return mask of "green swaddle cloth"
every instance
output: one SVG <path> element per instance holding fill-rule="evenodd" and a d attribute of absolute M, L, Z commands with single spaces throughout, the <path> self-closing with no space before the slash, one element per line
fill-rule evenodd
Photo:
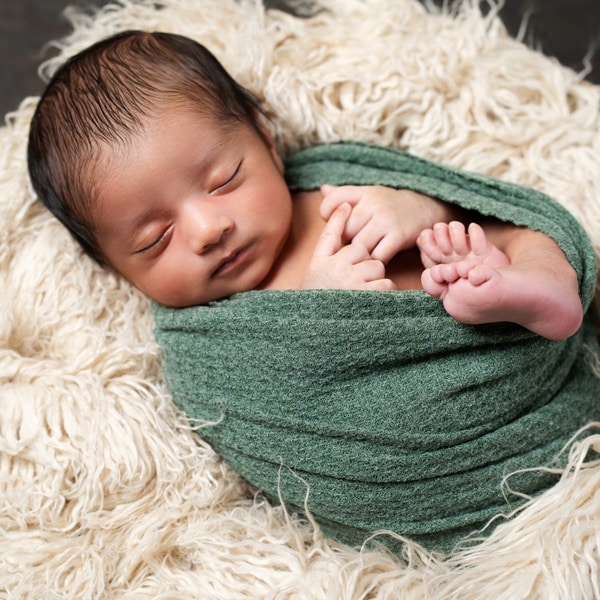
<path fill-rule="evenodd" d="M 176 403 L 192 419 L 214 422 L 198 432 L 238 472 L 274 500 L 301 511 L 305 505 L 327 534 L 346 543 L 361 544 L 372 531 L 390 530 L 423 543 L 427 548 L 447 551 L 466 534 L 483 526 L 493 516 L 514 509 L 524 498 L 508 493 L 502 482 L 510 473 L 509 487 L 521 494 L 536 495 L 556 482 L 556 475 L 531 467 L 560 465 L 555 456 L 581 426 L 600 418 L 600 383 L 590 365 L 599 348 L 589 317 L 577 334 L 563 341 L 549 341 L 515 325 L 506 323 L 472 326 L 459 323 L 446 313 L 440 301 L 422 291 L 378 292 L 330 290 L 270 291 L 247 292 L 204 306 L 176 310 L 153 304 L 156 338 L 163 348 L 167 383 Z M 595 289 L 596 267 L 593 249 L 582 228 L 563 207 L 537 191 L 445 167 L 399 151 L 358 143 L 344 143 L 311 148 L 286 160 L 286 175 L 291 191 L 315 189 L 322 184 L 378 184 L 418 191 L 500 219 L 543 231 L 558 242 L 578 274 L 582 304 L 588 308 Z"/>

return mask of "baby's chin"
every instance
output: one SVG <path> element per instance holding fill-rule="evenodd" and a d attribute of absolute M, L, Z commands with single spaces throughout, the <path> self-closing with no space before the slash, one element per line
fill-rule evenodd
<path fill-rule="evenodd" d="M 228 292 L 224 292 L 211 294 L 206 294 L 191 298 L 171 299 L 171 300 L 159 297 L 150 298 L 157 303 L 170 308 L 177 309 L 190 308 L 196 306 L 204 306 L 227 299 L 235 295 L 257 289 L 257 286 L 241 286 L 238 288 L 234 288 Z"/>

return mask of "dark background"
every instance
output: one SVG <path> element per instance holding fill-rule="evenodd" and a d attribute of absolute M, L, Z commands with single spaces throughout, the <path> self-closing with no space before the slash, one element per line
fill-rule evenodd
<path fill-rule="evenodd" d="M 43 84 L 37 74 L 37 68 L 44 58 L 52 57 L 52 49 L 44 48 L 47 42 L 63 37 L 70 32 L 70 26 L 62 15 L 63 8 L 72 3 L 77 6 L 104 5 L 103 0 L 90 1 L 84 0 L 0 0 L 0 117 L 10 110 L 14 110 L 25 96 L 39 94 L 43 88 Z M 591 60 L 592 70 L 586 78 L 595 83 L 600 83 L 600 0 L 506 0 L 501 16 L 511 34 L 516 35 L 524 16 L 528 15 L 528 31 L 524 41 L 549 55 L 557 57 L 564 64 L 580 71 L 584 68 L 584 58 L 591 48 L 598 46 L 596 54 Z M 267 4 L 282 5 L 286 0 L 269 0 Z M 436 0 L 437 5 L 444 0 Z"/>

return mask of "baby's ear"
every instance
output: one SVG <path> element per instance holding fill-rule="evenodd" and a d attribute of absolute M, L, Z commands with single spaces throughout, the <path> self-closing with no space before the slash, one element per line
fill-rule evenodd
<path fill-rule="evenodd" d="M 284 174 L 285 170 L 283 159 L 281 157 L 274 147 L 271 151 L 271 152 L 274 162 L 278 169 L 282 176 Z"/>
<path fill-rule="evenodd" d="M 259 133 L 272 157 L 279 171 L 283 174 L 284 172 L 284 166 L 283 161 L 276 148 L 275 143 L 271 135 L 267 129 L 261 124 L 257 124 L 257 126 Z"/>
<path fill-rule="evenodd" d="M 275 148 L 275 144 L 272 136 L 266 127 L 261 123 L 257 121 L 256 127 L 265 144 L 270 151 L 273 151 Z"/>

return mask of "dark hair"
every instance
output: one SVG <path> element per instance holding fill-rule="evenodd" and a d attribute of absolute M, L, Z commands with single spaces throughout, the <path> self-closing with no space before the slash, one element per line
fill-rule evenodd
<path fill-rule="evenodd" d="M 250 125 L 262 135 L 258 122 L 259 114 L 265 114 L 255 97 L 233 80 L 214 56 L 204 47 L 191 39 L 179 35 L 159 32 L 127 31 L 98 42 L 71 58 L 57 70 L 41 97 L 30 126 L 28 145 L 28 168 L 33 187 L 40 200 L 67 228 L 87 253 L 101 263 L 105 262 L 94 233 L 91 211 L 95 194 L 94 169 L 102 157 L 102 152 L 107 145 L 126 144 L 133 134 L 140 132 L 146 119 L 169 107 L 184 107 L 200 114 L 215 117 L 222 123 L 240 122 Z"/>

